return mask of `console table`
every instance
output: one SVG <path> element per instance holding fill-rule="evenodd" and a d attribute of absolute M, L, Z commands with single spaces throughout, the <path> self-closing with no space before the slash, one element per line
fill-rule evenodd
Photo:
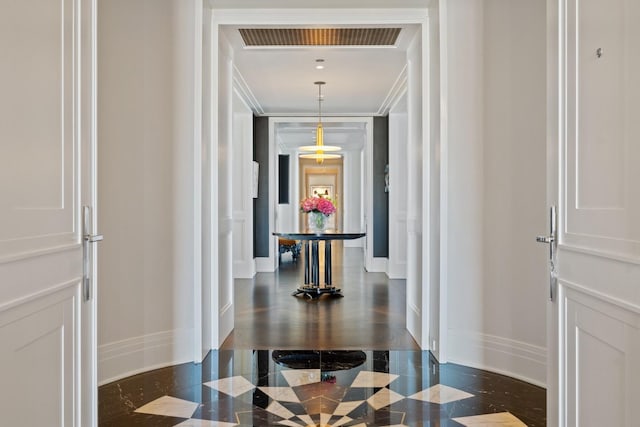
<path fill-rule="evenodd" d="M 288 233 L 286 232 L 277 232 L 273 233 L 274 236 L 303 241 L 304 261 L 304 284 L 291 294 L 295 296 L 302 294 L 309 298 L 315 298 L 319 297 L 323 294 L 328 294 L 342 296 L 341 289 L 337 288 L 332 285 L 331 242 L 334 240 L 351 240 L 360 238 L 365 236 L 365 233 L 345 233 L 332 231 L 327 231 L 319 233 L 305 232 Z M 320 284 L 319 257 L 320 259 L 319 241 L 324 241 L 324 285 Z"/>

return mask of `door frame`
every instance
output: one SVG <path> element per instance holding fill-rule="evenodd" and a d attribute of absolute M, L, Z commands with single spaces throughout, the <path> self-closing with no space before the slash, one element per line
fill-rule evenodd
<path fill-rule="evenodd" d="M 418 24 L 422 40 L 421 78 L 422 87 L 421 132 L 415 137 L 421 139 L 423 146 L 421 162 L 423 171 L 420 186 L 429 189 L 433 183 L 429 168 L 432 161 L 431 153 L 437 134 L 434 130 L 440 123 L 429 123 L 434 115 L 432 110 L 439 102 L 431 102 L 429 95 L 434 76 L 430 76 L 430 50 L 435 51 L 427 44 L 433 40 L 429 36 L 429 8 L 363 9 L 216 9 L 214 14 L 206 3 L 203 11 L 197 12 L 205 17 L 202 23 L 205 39 L 201 57 L 205 59 L 201 64 L 203 84 L 196 91 L 196 99 L 202 100 L 203 116 L 202 131 L 202 146 L 209 149 L 208 158 L 202 159 L 202 154 L 195 151 L 196 161 L 203 160 L 204 169 L 211 169 L 217 162 L 218 141 L 217 128 L 219 118 L 218 45 L 222 25 L 305 25 L 334 24 Z M 429 349 L 430 319 L 434 306 L 431 302 L 431 287 L 441 285 L 430 283 L 430 269 L 437 267 L 431 264 L 433 250 L 430 239 L 440 233 L 431 227 L 440 227 L 437 223 L 432 224 L 432 201 L 425 196 L 419 217 L 413 214 L 411 224 L 423 235 L 422 256 L 418 261 L 424 270 L 419 284 L 422 295 L 420 303 L 420 336 L 413 337 L 423 349 Z M 194 316 L 195 355 L 204 354 L 210 349 L 218 349 L 226 337 L 219 334 L 218 316 L 214 316 L 213 311 L 217 307 L 220 288 L 213 276 L 202 273 L 202 282 L 194 283 L 194 297 L 203 299 L 195 306 L 202 311 Z M 203 247 L 211 247 L 211 260 L 202 259 L 202 271 L 207 270 L 206 264 L 217 265 L 218 212 L 213 202 L 210 216 L 211 231 L 203 235 Z M 212 176 L 209 194 L 202 193 L 202 200 L 210 200 L 218 186 L 218 179 Z M 270 176 L 275 175 L 275 168 L 271 168 Z M 271 211 L 275 212 L 276 207 L 273 202 Z M 442 334 L 437 333 L 438 341 Z M 440 349 L 439 342 L 434 344 Z M 204 223 L 207 218 L 200 218 Z"/>
<path fill-rule="evenodd" d="M 87 7 L 81 8 L 80 22 L 82 51 L 81 56 L 81 83 L 82 87 L 81 112 L 81 174 L 81 206 L 90 206 L 90 230 L 84 230 L 80 227 L 80 237 L 83 241 L 83 232 L 93 235 L 98 234 L 97 146 L 97 0 L 87 1 Z M 81 379 L 80 392 L 81 406 L 80 425 L 85 426 L 97 426 L 98 418 L 98 355 L 97 330 L 98 266 L 97 244 L 90 244 L 89 276 L 91 291 L 91 297 L 88 301 L 82 300 L 80 311 L 82 329 L 81 334 Z M 79 223 L 83 217 L 79 212 Z"/>
<path fill-rule="evenodd" d="M 559 58 L 560 52 L 558 0 L 547 0 L 547 142 L 547 166 L 546 170 L 547 192 L 547 213 L 554 206 L 560 207 L 559 180 L 559 156 L 560 126 L 559 117 L 560 111 L 558 91 L 560 86 L 559 77 Z M 560 414 L 559 399 L 560 395 L 559 384 L 559 332 L 557 326 L 559 322 L 559 304 L 555 301 L 548 300 L 547 305 L 547 423 L 549 427 L 557 427 Z M 558 237 L 561 233 L 562 221 L 558 221 Z"/>

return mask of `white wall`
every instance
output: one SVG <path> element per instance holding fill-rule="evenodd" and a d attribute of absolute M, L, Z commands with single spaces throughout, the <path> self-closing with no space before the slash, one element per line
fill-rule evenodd
<path fill-rule="evenodd" d="M 218 107 L 214 111 L 213 137 L 211 147 L 211 152 L 216 152 L 218 156 L 212 156 L 212 164 L 216 168 L 211 172 L 217 177 L 213 181 L 212 208 L 211 219 L 213 224 L 212 231 L 213 246 L 211 259 L 212 269 L 212 281 L 217 280 L 217 292 L 212 292 L 212 315 L 217 317 L 217 329 L 214 328 L 212 342 L 214 348 L 219 348 L 233 328 L 234 314 L 233 265 L 232 255 L 233 251 L 233 206 L 232 202 L 233 182 L 233 159 L 232 155 L 233 111 L 233 53 L 228 42 L 219 31 L 217 59 L 218 87 L 212 102 Z"/>
<path fill-rule="evenodd" d="M 388 276 L 393 279 L 406 279 L 407 271 L 407 179 L 408 179 L 406 166 L 407 156 L 408 123 L 407 108 L 407 97 L 405 93 L 389 111 L 389 238 L 389 251 Z"/>
<path fill-rule="evenodd" d="M 344 150 L 343 185 L 343 194 L 340 199 L 343 205 L 343 230 L 346 232 L 361 232 L 364 228 L 363 208 L 361 197 L 364 192 L 363 183 L 362 150 Z M 344 247 L 363 247 L 366 239 L 356 239 L 352 240 L 345 240 L 343 243 Z M 365 139 L 364 132 L 361 139 Z"/>
<path fill-rule="evenodd" d="M 522 353 L 523 364 L 511 359 L 501 360 L 497 348 L 491 358 L 500 368 L 509 371 L 522 371 L 528 357 L 529 370 L 520 373 L 539 381 L 545 377 L 546 344 L 545 323 L 548 279 L 546 269 L 548 251 L 535 242 L 535 236 L 548 230 L 546 207 L 546 184 L 544 166 L 546 160 L 545 141 L 546 135 L 546 25 L 545 1 L 515 0 L 486 0 L 484 25 L 485 29 L 484 70 L 485 93 L 484 110 L 484 237 L 484 279 L 483 306 L 495 308 L 487 311 L 484 321 L 484 334 L 506 338 L 514 349 Z"/>
<path fill-rule="evenodd" d="M 253 257 L 253 201 L 252 194 L 253 178 L 252 174 L 253 156 L 253 114 L 251 110 L 234 90 L 233 99 L 233 126 L 231 155 L 233 160 L 232 198 L 233 208 L 233 278 L 252 278 L 255 274 L 255 263 Z"/>
<path fill-rule="evenodd" d="M 428 71 L 428 81 L 426 85 L 425 96 L 428 100 L 427 112 L 429 125 L 425 132 L 428 136 L 429 144 L 424 153 L 424 163 L 427 170 L 424 177 L 427 194 L 423 200 L 425 223 L 429 224 L 427 239 L 424 243 L 428 268 L 427 276 L 428 288 L 426 299 L 423 295 L 423 307 L 428 307 L 429 313 L 423 317 L 423 345 L 431 350 L 435 355 L 439 355 L 440 346 L 441 312 L 445 310 L 441 306 L 441 273 L 440 269 L 441 247 L 441 228 L 440 207 L 441 185 L 441 86 L 440 71 L 441 63 L 439 2 L 435 2 L 429 12 L 427 39 L 428 52 L 425 59 L 425 66 Z"/>
<path fill-rule="evenodd" d="M 193 178 L 192 174 L 193 144 L 193 11 L 186 2 L 178 0 L 111 0 L 98 3 L 98 92 L 98 184 L 100 226 L 106 238 L 99 252 L 98 337 L 99 381 L 103 382 L 157 366 L 192 360 L 193 307 Z"/>
<path fill-rule="evenodd" d="M 407 204 L 407 269 L 406 292 L 407 310 L 406 323 L 407 329 L 421 348 L 428 348 L 428 343 L 424 343 L 422 338 L 424 309 L 423 302 L 424 283 L 423 278 L 427 271 L 423 264 L 423 234 L 427 224 L 423 224 L 423 174 L 424 170 L 423 157 L 423 150 L 425 146 L 423 131 L 423 91 L 422 34 L 418 32 L 407 52 L 408 101 L 408 136 L 406 166 L 407 176 L 407 192 L 409 196 Z"/>
<path fill-rule="evenodd" d="M 444 152 L 443 179 L 445 183 L 443 201 L 445 274 L 448 343 L 444 353 L 449 361 L 501 371 L 540 384 L 545 383 L 545 296 L 544 253 L 533 243 L 537 230 L 545 230 L 545 112 L 545 2 L 525 0 L 449 0 L 445 13 L 446 84 L 443 89 L 447 107 L 442 120 L 448 139 Z"/>

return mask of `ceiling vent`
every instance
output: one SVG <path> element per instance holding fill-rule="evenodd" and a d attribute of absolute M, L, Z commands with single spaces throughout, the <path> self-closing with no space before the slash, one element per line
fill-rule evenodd
<path fill-rule="evenodd" d="M 246 46 L 256 47 L 263 46 L 394 46 L 402 28 L 250 28 L 248 29 L 238 29 Z"/>

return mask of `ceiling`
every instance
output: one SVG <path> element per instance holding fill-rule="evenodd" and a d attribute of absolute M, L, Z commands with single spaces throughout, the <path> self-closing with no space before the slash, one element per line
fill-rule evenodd
<path fill-rule="evenodd" d="M 223 33 L 234 49 L 234 64 L 256 102 L 257 114 L 272 116 L 318 116 L 318 89 L 314 82 L 319 81 L 327 82 L 322 89 L 323 97 L 322 114 L 328 116 L 366 116 L 379 115 L 387 97 L 404 69 L 406 62 L 406 49 L 417 28 L 412 25 L 394 26 L 402 28 L 394 46 L 288 46 L 246 47 L 239 30 L 247 26 L 224 26 Z M 316 69 L 317 59 L 323 59 L 324 70 Z"/>
<path fill-rule="evenodd" d="M 326 22 L 326 24 L 277 26 L 261 25 L 221 25 L 219 29 L 232 47 L 236 75 L 256 114 L 265 116 L 318 118 L 318 86 L 313 82 L 322 81 L 322 113 L 325 123 L 325 144 L 340 145 L 347 149 L 358 149 L 364 145 L 365 127 L 363 123 L 331 121 L 329 117 L 367 117 L 385 115 L 398 84 L 406 74 L 406 52 L 420 26 L 413 24 L 396 24 L 364 25 Z M 280 146 L 289 148 L 313 143 L 315 121 L 304 122 L 279 123 L 276 133 Z M 319 45 L 309 45 L 308 39 L 320 39 Z M 316 69 L 317 60 L 322 60 L 323 69 Z M 425 0 L 416 1 L 423 5 Z M 322 37 L 327 32 L 330 36 Z"/>
<path fill-rule="evenodd" d="M 234 64 L 252 100 L 256 114 L 270 116 L 296 116 L 317 117 L 319 109 L 318 102 L 318 86 L 313 82 L 324 81 L 322 88 L 322 115 L 327 122 L 329 116 L 375 116 L 385 112 L 386 103 L 405 67 L 407 45 L 417 30 L 415 26 L 407 25 L 402 27 L 394 46 L 288 46 L 246 47 L 239 30 L 246 27 L 226 26 L 222 30 L 234 49 Z M 346 149 L 361 149 L 364 145 L 365 126 L 348 123 L 334 122 L 325 124 L 325 144 L 338 145 Z M 276 134 L 281 148 L 290 148 L 300 145 L 313 144 L 315 121 L 304 123 L 279 124 Z M 324 69 L 316 69 L 318 59 L 323 60 Z"/>

